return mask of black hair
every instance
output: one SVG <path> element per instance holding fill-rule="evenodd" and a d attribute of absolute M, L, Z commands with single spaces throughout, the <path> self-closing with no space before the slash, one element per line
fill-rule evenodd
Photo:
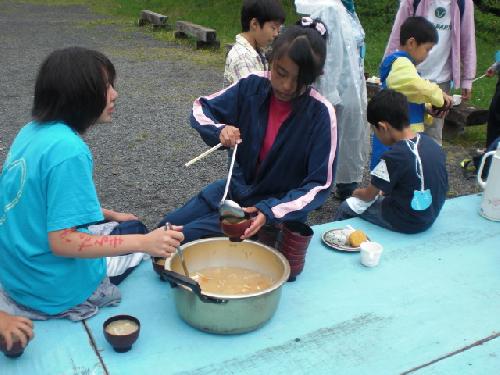
<path fill-rule="evenodd" d="M 401 26 L 400 31 L 400 44 L 405 45 L 408 40 L 412 37 L 416 40 L 418 46 L 424 43 L 429 43 L 438 44 L 438 34 L 433 24 L 429 21 L 423 17 L 408 17 Z"/>
<path fill-rule="evenodd" d="M 295 25 L 287 27 L 273 42 L 272 49 L 269 58 L 271 62 L 281 58 L 286 54 L 299 68 L 299 72 L 297 80 L 297 93 L 304 87 L 311 84 L 322 74 L 325 63 L 326 55 L 326 27 L 321 21 L 315 20 L 314 25 L 303 26 Z M 316 25 L 321 25 L 321 30 L 325 31 L 321 35 Z"/>
<path fill-rule="evenodd" d="M 388 122 L 394 129 L 401 130 L 409 126 L 408 101 L 404 95 L 391 89 L 383 89 L 378 93 L 368 102 L 367 111 L 367 119 L 369 123 L 378 129 L 378 123 L 382 121 Z"/>
<path fill-rule="evenodd" d="M 263 27 L 265 22 L 273 21 L 277 21 L 283 24 L 285 20 L 285 12 L 280 1 L 278 0 L 244 0 L 241 9 L 241 24 L 243 32 L 248 32 L 250 29 L 250 22 L 254 17 L 258 20 L 260 27 Z"/>
<path fill-rule="evenodd" d="M 36 80 L 32 115 L 35 120 L 41 123 L 60 121 L 65 123 L 78 133 L 82 133 L 97 121 L 107 104 L 107 96 L 108 84 L 114 85 L 116 73 L 113 65 L 108 58 L 100 52 L 79 47 L 70 47 L 52 52 L 41 65 Z"/>

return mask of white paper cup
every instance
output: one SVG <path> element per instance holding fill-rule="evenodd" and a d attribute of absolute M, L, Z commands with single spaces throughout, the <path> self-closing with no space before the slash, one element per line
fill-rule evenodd
<path fill-rule="evenodd" d="M 454 94 L 452 97 L 452 100 L 453 106 L 457 106 L 461 104 L 462 98 L 462 96 L 458 94 Z"/>
<path fill-rule="evenodd" d="M 360 244 L 361 262 L 364 266 L 370 267 L 374 267 L 378 265 L 380 260 L 380 257 L 382 253 L 383 249 L 382 245 L 376 242 L 369 241 L 365 241 Z"/>

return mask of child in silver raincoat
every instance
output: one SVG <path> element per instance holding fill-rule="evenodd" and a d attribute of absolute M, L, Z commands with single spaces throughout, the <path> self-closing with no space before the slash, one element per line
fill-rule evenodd
<path fill-rule="evenodd" d="M 303 14 L 308 14 L 313 18 L 319 18 L 325 23 L 328 29 L 327 54 L 324 73 L 316 83 L 317 89 L 335 106 L 338 128 L 338 155 L 336 171 L 336 197 L 343 199 L 347 198 L 362 180 L 369 147 L 369 128 L 366 123 L 366 109 L 367 105 L 366 86 L 364 75 L 364 31 L 354 10 L 353 1 L 328 0 L 295 0 L 297 12 Z"/>

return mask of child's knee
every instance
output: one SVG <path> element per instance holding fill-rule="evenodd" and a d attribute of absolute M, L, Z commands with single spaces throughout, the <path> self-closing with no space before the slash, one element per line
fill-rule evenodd
<path fill-rule="evenodd" d="M 339 221 L 348 219 L 353 217 L 358 216 L 350 207 L 346 201 L 343 201 L 338 208 L 335 215 L 333 220 L 335 221 Z"/>

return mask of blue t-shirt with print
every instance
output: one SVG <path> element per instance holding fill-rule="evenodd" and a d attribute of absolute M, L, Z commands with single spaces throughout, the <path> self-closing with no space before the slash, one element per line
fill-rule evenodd
<path fill-rule="evenodd" d="M 417 233 L 428 229 L 435 221 L 444 203 L 448 189 L 448 178 L 446 168 L 446 157 L 440 146 L 432 139 L 424 134 L 419 134 L 418 150 L 422 163 L 425 184 L 424 189 L 430 189 L 432 197 L 432 204 L 426 210 L 418 211 L 412 209 L 411 203 L 415 190 L 421 190 L 421 182 L 417 175 L 417 169 L 416 158 L 405 141 L 399 141 L 383 154 L 380 161 L 371 173 L 371 183 L 386 194 L 382 204 L 382 217 L 393 226 L 396 231 L 407 233 Z M 416 142 L 417 137 L 411 141 Z"/>
<path fill-rule="evenodd" d="M 18 303 L 48 314 L 57 314 L 83 302 L 94 292 L 106 275 L 105 258 L 93 259 L 59 257 L 53 254 L 48 243 L 48 232 L 56 231 L 102 220 L 103 216 L 93 182 L 93 161 L 90 151 L 79 135 L 63 123 L 40 124 L 32 122 L 22 128 L 14 140 L 0 175 L 0 282 L 10 297 Z"/>

